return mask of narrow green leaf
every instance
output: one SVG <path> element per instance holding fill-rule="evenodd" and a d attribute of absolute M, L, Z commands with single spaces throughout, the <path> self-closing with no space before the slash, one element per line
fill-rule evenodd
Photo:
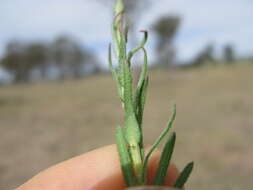
<path fill-rule="evenodd" d="M 188 164 L 187 165 L 180 174 L 176 180 L 173 186 L 173 187 L 181 189 L 181 187 L 182 189 L 184 185 L 188 179 L 193 169 L 194 164 L 195 163 L 191 162 Z"/>
<path fill-rule="evenodd" d="M 144 146 L 143 139 L 142 124 L 144 108 L 146 98 L 148 82 L 148 77 L 147 77 L 143 84 L 141 88 L 141 92 L 140 96 L 141 96 L 138 100 L 138 106 L 136 112 L 136 118 L 137 120 L 140 133 L 140 141 L 139 145 L 141 150 L 142 159 L 144 160 Z"/>
<path fill-rule="evenodd" d="M 114 49 L 116 53 L 116 57 L 120 60 L 125 59 L 126 57 L 126 35 L 123 31 L 125 30 L 126 31 L 128 30 L 126 26 L 124 24 L 122 20 L 123 18 L 123 12 L 120 12 L 114 16 L 112 28 L 112 33 L 113 41 L 115 45 L 115 49 Z"/>
<path fill-rule="evenodd" d="M 132 92 L 132 77 L 130 69 L 128 64 L 127 63 L 123 63 L 123 81 L 124 95 L 123 93 L 124 99 L 124 103 L 125 113 L 127 114 L 134 113 L 133 103 Z"/>
<path fill-rule="evenodd" d="M 140 134 L 141 136 L 138 124 L 136 118 L 134 114 L 132 114 L 128 116 L 127 117 L 125 121 L 125 127 L 124 125 L 125 129 L 124 132 L 125 138 L 128 144 L 131 145 L 135 146 L 139 144 L 140 142 Z M 130 146 L 129 148 L 131 148 Z"/>
<path fill-rule="evenodd" d="M 130 154 L 129 154 L 126 141 L 121 127 L 119 125 L 116 129 L 116 136 L 117 148 L 119 156 L 122 172 L 125 180 L 126 186 L 132 186 L 136 184 L 136 181 L 134 173 L 132 166 Z"/>
<path fill-rule="evenodd" d="M 174 105 L 173 108 L 172 115 L 168 122 L 167 127 L 163 130 L 161 134 L 156 140 L 152 146 L 151 146 L 146 155 L 144 162 L 143 172 L 143 176 L 145 179 L 145 175 L 147 168 L 148 161 L 151 155 L 154 150 L 159 144 L 162 140 L 167 134 L 170 128 L 171 128 L 176 116 L 176 105 Z"/>
<path fill-rule="evenodd" d="M 115 48 L 114 48 L 116 55 L 117 58 L 119 58 L 119 54 L 120 54 L 118 46 L 119 48 L 120 44 L 120 40 L 118 34 L 119 23 L 121 15 L 121 13 L 119 13 L 115 15 L 113 20 L 112 29 L 112 35 L 113 41 L 115 45 Z"/>
<path fill-rule="evenodd" d="M 134 54 L 142 48 L 143 48 L 147 41 L 148 37 L 148 32 L 144 30 L 142 31 L 140 31 L 144 33 L 144 36 L 141 42 L 134 48 L 130 51 L 129 52 L 127 58 L 127 59 L 129 63 L 131 62 L 131 58 L 132 58 Z"/>
<path fill-rule="evenodd" d="M 133 104 L 132 89 L 132 77 L 130 69 L 130 66 L 126 63 L 123 64 L 124 74 L 124 100 L 125 118 L 125 122 L 124 126 L 125 128 L 124 132 L 125 138 L 129 146 L 129 150 L 132 161 L 132 165 L 134 169 L 135 175 L 137 179 L 137 183 L 140 184 L 141 175 L 143 158 L 142 157 L 141 150 L 139 146 L 141 138 L 141 134 L 136 117 L 134 110 Z"/>
<path fill-rule="evenodd" d="M 140 48 L 143 50 L 144 56 L 144 62 L 143 60 L 144 64 L 143 63 L 142 68 L 139 79 L 137 86 L 137 89 L 141 87 L 144 80 L 146 78 L 148 66 L 148 60 L 147 53 L 145 48 Z"/>
<path fill-rule="evenodd" d="M 137 86 L 135 93 L 134 104 L 135 110 L 137 114 L 138 110 L 138 106 L 140 102 L 141 98 L 143 94 L 142 92 L 144 83 L 145 83 L 145 79 L 147 75 L 147 53 L 145 49 L 143 48 L 142 47 L 144 54 L 144 65 L 143 63 L 141 71 Z"/>
<path fill-rule="evenodd" d="M 126 25 L 124 33 L 125 37 L 125 41 L 127 44 L 128 40 L 128 34 L 129 28 L 127 24 Z"/>
<path fill-rule="evenodd" d="M 174 148 L 176 137 L 176 133 L 174 132 L 171 137 L 170 137 L 166 143 L 161 156 L 157 170 L 152 184 L 155 185 L 164 185 L 164 183 L 167 172 L 172 155 Z"/>
<path fill-rule="evenodd" d="M 119 59 L 121 60 L 125 60 L 126 56 L 126 43 L 124 34 L 121 33 L 120 42 L 119 50 L 120 48 L 119 53 L 120 51 L 119 55 Z"/>
<path fill-rule="evenodd" d="M 111 44 L 109 44 L 108 52 L 108 56 L 109 68 L 112 74 L 114 79 L 116 82 L 116 83 L 118 94 L 121 100 L 123 101 L 123 99 L 121 89 L 121 84 L 119 80 L 118 75 L 116 71 L 113 67 L 112 62 L 112 55 L 111 48 Z"/>
<path fill-rule="evenodd" d="M 108 51 L 108 58 L 109 68 L 112 74 L 114 79 L 116 80 L 118 86 L 118 78 L 117 73 L 113 67 L 112 61 L 112 57 L 111 44 L 109 44 Z"/>
<path fill-rule="evenodd" d="M 134 170 L 134 175 L 136 176 L 137 182 L 138 185 L 142 184 L 141 181 L 142 178 L 141 173 L 143 166 L 143 158 L 141 152 L 141 150 L 139 146 L 141 138 L 141 135 L 137 121 L 134 113 L 132 114 L 127 116 L 126 120 L 125 121 L 125 128 L 124 133 L 126 141 L 129 147 L 129 151 L 132 162 L 132 166 Z"/>
<path fill-rule="evenodd" d="M 135 174 L 138 178 L 139 179 L 140 174 L 139 174 L 142 169 L 142 162 L 141 151 L 139 145 L 141 139 L 141 135 L 140 131 L 136 117 L 134 110 L 133 104 L 132 89 L 132 77 L 129 65 L 126 63 L 123 64 L 124 74 L 124 97 L 125 121 L 124 125 L 125 129 L 124 132 L 125 138 L 129 146 L 129 151 L 131 155 L 132 160 L 132 164 L 134 168 Z"/>
<path fill-rule="evenodd" d="M 148 61 L 147 57 L 147 53 L 144 47 L 142 49 L 144 53 L 144 63 L 142 66 L 142 68 L 137 86 L 134 99 L 134 107 L 135 113 L 139 128 L 140 132 L 140 146 L 142 158 L 144 158 L 144 151 L 143 140 L 142 127 L 142 123 L 144 108 L 146 97 L 148 83 L 147 70 L 147 65 Z"/>
<path fill-rule="evenodd" d="M 148 77 L 145 79 L 140 91 L 141 91 L 140 95 L 140 99 L 138 101 L 138 106 L 136 111 L 137 113 L 137 120 L 139 124 L 140 128 L 141 131 L 142 129 L 142 124 L 144 109 L 145 103 L 146 101 L 147 89 L 149 81 L 149 78 Z"/>

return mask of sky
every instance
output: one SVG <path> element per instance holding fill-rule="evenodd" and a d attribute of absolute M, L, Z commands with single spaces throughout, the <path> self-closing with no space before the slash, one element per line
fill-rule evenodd
<path fill-rule="evenodd" d="M 94 0 L 1 0 L 0 9 L 0 55 L 3 55 L 5 46 L 8 41 L 12 39 L 19 39 L 27 41 L 40 40 L 51 42 L 57 36 L 63 34 L 68 34 L 75 37 L 79 41 L 98 55 L 101 61 L 106 59 L 106 55 L 108 44 L 111 39 L 110 34 L 111 12 L 110 8 L 104 5 L 98 3 Z M 253 54 L 253 45 L 249 42 L 253 42 L 253 0 L 158 0 L 153 0 L 152 6 L 143 12 L 143 16 L 139 19 L 137 28 L 142 29 L 148 29 L 150 32 L 149 50 L 151 55 L 154 55 L 155 33 L 150 29 L 153 22 L 162 15 L 175 14 L 182 17 L 182 23 L 175 40 L 175 46 L 178 51 L 177 56 L 179 60 L 184 61 L 192 58 L 204 47 L 209 43 L 214 44 L 218 52 L 228 43 L 235 46 L 237 54 L 242 55 L 246 55 Z"/>

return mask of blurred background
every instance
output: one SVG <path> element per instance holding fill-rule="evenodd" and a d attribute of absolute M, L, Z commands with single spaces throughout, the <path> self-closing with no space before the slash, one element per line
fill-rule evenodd
<path fill-rule="evenodd" d="M 119 99 L 117 98 L 115 84 L 108 70 L 107 61 L 107 48 L 111 40 L 112 0 L 72 0 L 2 0 L 0 8 L 0 151 L 0 189 L 4 190 L 13 189 L 27 180 L 40 171 L 54 164 L 98 147 L 113 143 L 115 126 L 123 122 L 123 116 Z M 195 169 L 187 185 L 187 189 L 201 190 L 206 189 L 232 190 L 251 189 L 253 184 L 252 142 L 253 134 L 253 75 L 253 27 L 252 23 L 253 13 L 253 2 L 249 0 L 232 1 L 228 0 L 191 0 L 187 1 L 179 0 L 134 0 L 125 0 L 130 28 L 130 47 L 138 43 L 142 36 L 139 31 L 146 28 L 149 32 L 149 40 L 147 46 L 150 63 L 150 85 L 144 119 L 145 142 L 151 144 L 165 126 L 170 114 L 171 102 L 177 102 L 178 113 L 174 129 L 178 135 L 174 157 L 174 161 L 181 170 L 188 161 L 195 160 Z M 136 56 L 134 65 L 137 75 L 141 57 Z"/>

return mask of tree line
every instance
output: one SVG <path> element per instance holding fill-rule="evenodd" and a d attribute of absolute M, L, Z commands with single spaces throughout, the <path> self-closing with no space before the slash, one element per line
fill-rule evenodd
<path fill-rule="evenodd" d="M 62 80 L 63 79 L 72 77 L 73 78 L 78 78 L 84 75 L 88 72 L 98 72 L 98 61 L 91 51 L 84 47 L 80 45 L 78 41 L 68 36 L 58 36 L 53 42 L 49 43 L 44 43 L 39 41 L 35 42 L 26 43 L 21 41 L 13 40 L 9 42 L 6 46 L 5 53 L 0 61 L 0 65 L 8 71 L 11 75 L 13 79 L 13 82 L 19 83 L 22 82 L 27 82 L 31 80 L 34 72 L 37 71 L 37 78 L 38 76 L 42 79 L 47 79 L 53 76 L 54 77 Z"/>
<path fill-rule="evenodd" d="M 62 80 L 66 78 L 80 78 L 88 73 L 92 73 L 100 71 L 99 66 L 99 62 L 94 54 L 73 38 L 69 36 L 59 36 L 50 43 L 36 42 L 24 43 L 20 41 L 11 41 L 7 44 L 5 53 L 0 61 L 0 65 L 8 71 L 13 78 L 13 82 L 19 83 L 29 81 L 33 79 L 33 73 L 36 71 L 40 79 L 47 79 L 53 76 L 58 79 Z M 176 63 L 176 58 L 177 52 L 174 44 L 174 40 L 180 28 L 183 19 L 177 15 L 168 15 L 164 15 L 157 19 L 151 25 L 152 32 L 156 34 L 156 42 L 155 46 L 156 54 L 156 60 L 153 65 L 160 67 L 168 68 Z M 232 63 L 236 62 L 236 55 L 234 47 L 230 44 L 225 45 L 222 51 L 222 58 L 218 58 L 215 54 L 215 48 L 213 44 L 208 44 L 191 60 L 187 61 L 189 66 L 200 66 L 206 63 L 217 63 L 219 62 Z M 141 10 L 147 10 L 153 2 L 150 0 L 125 0 L 126 7 L 126 11 L 128 18 L 128 23 L 130 26 L 130 40 L 132 44 L 136 44 L 135 34 L 137 22 L 145 11 Z M 110 4 L 111 0 L 96 0 L 103 4 Z"/>
<path fill-rule="evenodd" d="M 33 80 L 34 78 L 44 79 L 48 79 L 53 76 L 53 77 L 61 80 L 67 78 L 79 78 L 88 73 L 97 72 L 99 71 L 99 62 L 94 54 L 86 48 L 81 45 L 77 40 L 68 36 L 59 36 L 50 43 L 40 42 L 41 41 L 29 42 L 25 42 L 14 40 L 10 41 L 6 46 L 4 55 L 0 61 L 0 65 L 13 77 L 13 82 L 18 83 L 27 82 Z M 156 46 L 158 61 L 159 65 L 166 65 L 174 61 L 175 53 L 173 44 L 173 40 L 180 24 L 180 17 L 174 16 L 163 16 L 153 23 L 152 28 L 157 35 L 157 42 Z M 135 22 L 131 22 L 133 26 Z M 35 70 L 37 74 L 34 76 Z"/>
<path fill-rule="evenodd" d="M 215 54 L 215 45 L 210 43 L 205 46 L 202 49 L 192 60 L 190 63 L 190 66 L 199 66 L 207 64 L 219 64 L 217 63 L 231 64 L 235 63 L 238 59 L 237 55 L 236 54 L 234 46 L 231 44 L 227 44 L 223 46 L 221 51 L 221 55 L 219 56 Z"/>

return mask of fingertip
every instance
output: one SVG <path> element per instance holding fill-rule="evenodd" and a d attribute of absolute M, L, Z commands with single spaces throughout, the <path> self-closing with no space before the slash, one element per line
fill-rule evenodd
<path fill-rule="evenodd" d="M 176 180 L 177 176 L 178 178 L 179 172 L 175 164 L 170 164 L 169 169 L 168 168 L 167 173 L 165 181 L 165 185 L 170 186 L 172 186 Z"/>
<path fill-rule="evenodd" d="M 34 177 L 29 181 L 25 184 L 16 190 L 26 190 L 31 189 L 42 190 L 46 189 L 55 190 L 103 190 L 107 189 L 114 190 L 122 190 L 125 188 L 124 181 L 121 171 L 119 161 L 117 150 L 115 145 L 111 145 L 92 151 L 77 157 L 71 159 L 61 163 L 46 170 Z M 156 169 L 159 161 L 160 153 L 155 150 L 149 161 L 147 178 L 149 183 L 151 182 L 155 174 Z M 171 164 L 168 170 L 165 182 L 166 185 L 172 185 L 178 175 L 178 171 L 175 165 Z"/>
<path fill-rule="evenodd" d="M 17 190 L 26 190 L 31 189 L 42 190 L 46 189 L 55 190 L 70 190 L 68 189 L 77 190 L 101 190 L 105 189 L 116 190 L 123 189 L 124 185 L 123 178 L 121 174 L 120 167 L 118 160 L 118 157 L 115 145 L 109 145 L 84 154 L 73 158 L 56 165 L 40 173 L 34 177 L 26 183 L 18 188 Z"/>

